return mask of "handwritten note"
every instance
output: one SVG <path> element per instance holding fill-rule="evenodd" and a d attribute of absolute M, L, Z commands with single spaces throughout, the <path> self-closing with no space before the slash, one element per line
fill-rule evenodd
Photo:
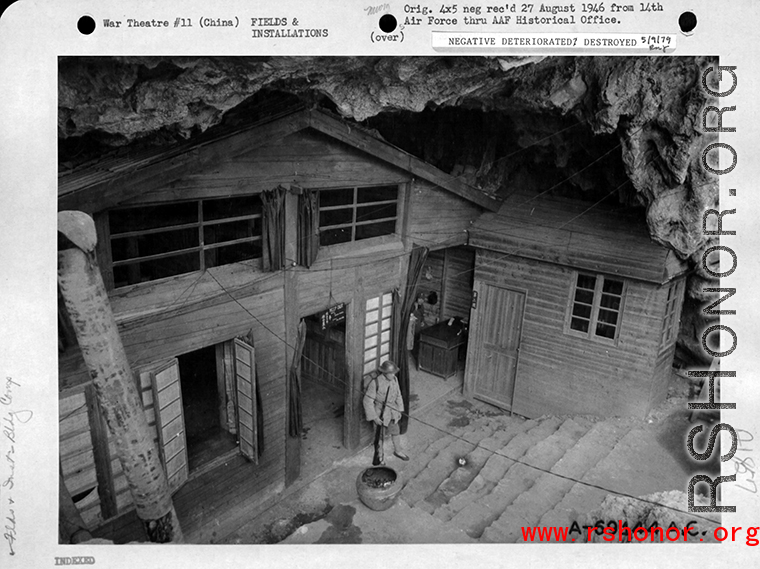
<path fill-rule="evenodd" d="M 756 466 L 753 457 L 742 457 L 741 453 L 750 453 L 754 450 L 745 444 L 754 441 L 754 436 L 748 431 L 741 429 L 736 429 L 737 437 L 739 441 L 737 452 L 732 458 L 738 483 L 738 487 L 753 494 L 757 493 L 757 485 L 754 479 L 756 471 Z"/>
<path fill-rule="evenodd" d="M 16 551 L 17 527 L 16 511 L 17 505 L 14 495 L 14 489 L 16 485 L 16 449 L 20 443 L 19 427 L 29 422 L 33 416 L 33 412 L 29 410 L 15 410 L 13 403 L 14 393 L 20 389 L 22 385 L 10 377 L 6 377 L 4 387 L 0 396 L 0 429 L 2 433 L 0 449 L 2 453 L 0 463 L 0 510 L 2 517 L 3 537 L 6 541 L 9 555 L 15 555 Z"/>

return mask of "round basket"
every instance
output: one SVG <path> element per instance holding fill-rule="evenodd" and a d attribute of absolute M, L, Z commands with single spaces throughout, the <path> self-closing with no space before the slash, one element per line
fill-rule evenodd
<path fill-rule="evenodd" d="M 402 488 L 399 475 L 395 469 L 387 466 L 368 467 L 358 475 L 356 482 L 357 493 L 361 502 L 374 511 L 382 511 L 391 507 L 395 502 L 398 495 Z"/>

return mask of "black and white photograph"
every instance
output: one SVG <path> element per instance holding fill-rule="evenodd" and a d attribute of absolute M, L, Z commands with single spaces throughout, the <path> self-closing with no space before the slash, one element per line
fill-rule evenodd
<path fill-rule="evenodd" d="M 320 10 L 293 2 L 173 6 L 72 3 L 72 7 L 43 7 L 26 37 L 17 24 L 33 5 L 20 0 L 0 20 L 4 54 L 0 51 L 0 211 L 3 215 L 0 352 L 0 551 L 12 568 L 50 565 L 159 566 L 380 567 L 397 561 L 414 567 L 476 565 L 725 565 L 749 563 L 760 542 L 760 504 L 756 479 L 759 391 L 752 382 L 760 318 L 752 293 L 759 270 L 753 206 L 758 110 L 753 93 L 760 76 L 740 36 L 759 11 L 747 1 L 723 12 L 701 0 L 664 7 L 658 3 L 383 3 L 352 6 L 328 0 Z"/>
<path fill-rule="evenodd" d="M 701 346 L 701 330 L 719 320 L 700 309 L 722 296 L 701 291 L 718 283 L 719 262 L 701 257 L 718 243 L 718 176 L 702 167 L 700 149 L 719 138 L 701 125 L 702 109 L 717 101 L 711 57 L 379 57 L 375 58 L 62 57 L 59 62 L 59 261 L 61 538 L 76 541 L 86 534 L 115 542 L 183 540 L 188 543 L 510 543 L 531 541 L 525 527 L 568 528 L 567 541 L 597 539 L 609 520 L 630 542 L 633 529 L 656 527 L 708 540 L 720 517 L 688 513 L 685 483 L 693 473 L 720 474 L 718 457 L 704 465 L 691 458 L 683 442 L 697 419 L 719 423 L 719 413 L 688 412 L 708 382 L 687 376 L 687 369 L 719 365 Z"/>

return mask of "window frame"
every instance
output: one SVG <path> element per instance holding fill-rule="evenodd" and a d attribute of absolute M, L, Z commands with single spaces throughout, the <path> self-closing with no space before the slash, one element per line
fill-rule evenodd
<path fill-rule="evenodd" d="M 391 359 L 393 339 L 394 303 L 393 292 L 384 292 L 364 298 L 364 319 L 363 323 L 364 329 L 362 340 L 362 375 L 366 375 L 377 369 L 382 362 L 384 357 Z M 387 332 L 388 340 L 384 342 L 383 337 Z M 383 346 L 387 344 L 388 351 L 385 352 Z M 387 323 L 387 328 L 383 326 Z M 377 330 L 372 330 L 373 326 Z"/>
<path fill-rule="evenodd" d="M 352 213 L 352 218 L 351 222 L 328 225 L 323 227 L 320 221 L 317 228 L 320 249 L 325 249 L 329 251 L 340 251 L 346 247 L 355 247 L 357 243 L 366 246 L 389 240 L 401 239 L 400 230 L 403 222 L 404 190 L 404 184 L 398 183 L 377 183 L 362 184 L 347 186 L 313 188 L 320 196 L 319 217 L 323 211 L 333 211 L 351 209 Z M 395 215 L 366 221 L 357 221 L 357 211 L 360 207 L 373 206 L 381 206 L 386 204 L 396 204 L 396 210 Z M 364 203 L 359 202 L 359 194 L 360 190 L 374 187 L 395 187 L 397 197 L 393 200 L 382 200 Z M 356 227 L 394 221 L 394 230 L 390 233 L 356 240 Z M 322 206 L 321 197 L 323 193 L 340 190 L 353 190 L 353 198 L 351 203 L 332 206 Z M 321 234 L 324 229 L 332 230 L 351 227 L 351 240 L 326 245 L 321 243 Z"/>
<path fill-rule="evenodd" d="M 103 249 L 102 254 L 108 277 L 106 281 L 108 290 L 123 291 L 139 286 L 163 282 L 185 276 L 201 273 L 208 269 L 232 265 L 236 263 L 218 264 L 208 267 L 206 263 L 206 253 L 223 247 L 245 243 L 259 243 L 260 255 L 237 263 L 261 263 L 262 254 L 261 250 L 263 221 L 263 207 L 259 207 L 259 213 L 240 215 L 218 219 L 204 219 L 204 202 L 240 198 L 261 199 L 260 194 L 249 194 L 222 196 L 207 196 L 184 200 L 148 202 L 113 208 L 100 212 L 101 221 Z M 195 221 L 141 230 L 111 233 L 110 214 L 115 211 L 181 204 L 194 203 L 197 208 L 197 217 Z M 113 239 L 153 234 L 173 231 L 183 229 L 195 229 L 198 233 L 198 244 L 191 247 L 150 255 L 144 255 L 130 259 L 114 261 L 112 243 Z M 193 253 L 198 256 L 199 268 L 169 276 L 132 283 L 117 285 L 113 270 L 117 267 L 126 266 L 178 256 L 184 255 Z M 220 242 L 205 243 L 204 229 L 236 222 L 258 220 L 260 230 L 257 235 Z"/>
<path fill-rule="evenodd" d="M 573 271 L 570 288 L 569 299 L 565 317 L 564 333 L 574 337 L 616 346 L 620 338 L 628 286 L 628 281 L 618 276 L 610 276 L 598 273 L 582 271 Z M 615 333 L 613 338 L 609 338 L 596 333 L 596 328 L 599 321 L 599 312 L 605 308 L 601 306 L 601 301 L 604 284 L 606 280 L 622 283 L 622 289 L 620 295 L 620 305 L 618 309 L 618 319 L 615 325 Z M 584 332 L 571 327 L 572 318 L 579 275 L 590 277 L 595 279 L 594 293 L 588 331 Z"/>
<path fill-rule="evenodd" d="M 677 340 L 680 327 L 681 314 L 683 302 L 683 296 L 685 288 L 685 279 L 681 278 L 670 282 L 667 288 L 667 295 L 665 301 L 665 307 L 660 338 L 660 349 L 663 350 L 673 345 Z"/>

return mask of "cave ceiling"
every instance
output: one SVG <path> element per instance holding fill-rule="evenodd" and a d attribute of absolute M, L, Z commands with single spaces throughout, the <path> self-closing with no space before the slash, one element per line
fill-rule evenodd
<path fill-rule="evenodd" d="M 653 238 L 699 270 L 702 252 L 713 243 L 702 234 L 702 211 L 717 205 L 718 180 L 701 166 L 701 151 L 716 136 L 702 131 L 701 116 L 704 106 L 714 103 L 700 86 L 702 71 L 715 62 L 711 57 L 96 57 L 60 58 L 58 123 L 60 169 L 65 170 L 109 152 L 174 144 L 226 124 L 244 124 L 287 112 L 296 105 L 322 108 L 370 130 L 391 143 L 486 192 L 504 195 L 517 186 L 596 202 L 611 201 L 622 207 L 639 207 Z M 698 279 L 688 287 L 693 297 L 700 298 Z"/>

